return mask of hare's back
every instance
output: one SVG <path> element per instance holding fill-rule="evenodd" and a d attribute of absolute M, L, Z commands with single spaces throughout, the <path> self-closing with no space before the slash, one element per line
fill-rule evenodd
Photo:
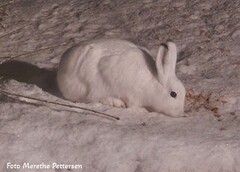
<path fill-rule="evenodd" d="M 94 40 L 87 43 L 86 46 L 90 47 L 92 52 L 98 52 L 99 56 L 115 56 L 115 58 L 120 56 L 126 52 L 131 51 L 131 49 L 138 49 L 138 46 L 128 41 L 119 39 L 97 39 L 99 40 Z"/>
<path fill-rule="evenodd" d="M 91 61 L 95 59 L 96 61 L 96 75 L 98 75 L 108 83 L 112 83 L 112 81 L 119 86 L 125 87 L 134 86 L 133 83 L 140 84 L 146 80 L 147 83 L 152 77 L 155 66 L 154 62 L 150 54 L 149 54 L 140 48 L 136 45 L 130 42 L 123 40 L 109 39 L 111 40 L 98 40 L 94 41 L 89 44 L 92 48 L 92 52 L 91 54 L 95 56 Z"/>

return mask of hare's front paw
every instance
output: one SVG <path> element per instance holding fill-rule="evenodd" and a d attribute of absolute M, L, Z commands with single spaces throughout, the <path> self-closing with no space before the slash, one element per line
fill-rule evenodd
<path fill-rule="evenodd" d="M 115 98 L 111 97 L 106 97 L 108 98 L 105 98 L 100 101 L 102 104 L 111 106 L 121 108 L 126 108 L 126 106 L 124 102 L 120 99 Z"/>

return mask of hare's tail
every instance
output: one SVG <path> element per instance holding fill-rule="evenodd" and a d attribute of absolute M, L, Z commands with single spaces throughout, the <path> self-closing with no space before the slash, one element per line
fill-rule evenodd
<path fill-rule="evenodd" d="M 71 63 L 73 64 L 62 64 L 65 66 L 61 67 L 64 69 L 65 67 L 65 70 L 60 70 L 58 71 L 57 80 L 59 88 L 60 91 L 63 97 L 69 100 L 74 101 L 80 101 L 84 99 L 85 98 L 88 91 L 87 88 L 86 83 L 80 79 L 80 77 L 78 74 L 78 70 L 81 66 L 82 61 L 82 57 L 86 56 L 89 51 L 90 46 L 86 46 L 80 50 L 83 50 L 81 51 L 77 51 L 71 58 L 76 60 L 71 60 Z M 71 54 L 66 54 L 66 56 L 70 55 Z"/>

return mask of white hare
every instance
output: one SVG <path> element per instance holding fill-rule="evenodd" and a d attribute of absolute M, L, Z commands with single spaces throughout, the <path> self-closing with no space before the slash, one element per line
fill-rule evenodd
<path fill-rule="evenodd" d="M 155 59 L 149 51 L 128 41 L 115 39 L 99 39 L 80 44 L 69 49 L 64 53 L 60 62 L 57 77 L 58 86 L 64 98 L 76 102 L 100 102 L 109 105 L 119 107 L 142 107 L 152 111 L 163 113 L 172 116 L 179 116 L 183 115 L 185 96 L 186 92 L 184 87 L 180 80 L 176 77 L 175 69 L 177 58 L 177 50 L 176 45 L 172 42 L 168 42 L 167 45 L 162 44 Z"/>

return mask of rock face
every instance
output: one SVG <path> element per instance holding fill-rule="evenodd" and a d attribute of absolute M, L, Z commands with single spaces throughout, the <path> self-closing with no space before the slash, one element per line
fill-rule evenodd
<path fill-rule="evenodd" d="M 135 0 L 112 1 L 106 0 L 61 0 L 57 1 L 31 0 L 23 0 L 7 1 L 0 1 L 0 20 L 1 24 L 0 33 L 0 88 L 9 92 L 43 100 L 46 102 L 0 92 L 0 171 L 10 171 L 13 167 L 19 171 L 39 171 L 39 169 L 50 171 L 75 171 L 106 172 L 163 171 L 180 172 L 184 171 L 199 172 L 213 171 L 238 172 L 240 168 L 240 58 L 240 1 L 236 0 L 231 1 L 183 0 L 176 1 L 166 0 L 144 0 L 140 3 Z M 58 93 L 55 83 L 55 72 L 62 54 L 68 47 L 84 41 L 103 37 L 127 39 L 139 45 L 147 47 L 153 54 L 157 52 L 160 43 L 165 42 L 170 39 L 176 43 L 179 49 L 177 68 L 177 74 L 187 88 L 186 110 L 186 116 L 181 118 L 171 118 L 160 114 L 147 112 L 143 109 L 123 109 L 107 107 L 100 104 L 76 104 L 63 100 Z M 115 117 L 109 117 L 89 111 L 79 109 L 76 106 L 105 113 Z M 69 106 L 58 105 L 64 104 Z"/>

